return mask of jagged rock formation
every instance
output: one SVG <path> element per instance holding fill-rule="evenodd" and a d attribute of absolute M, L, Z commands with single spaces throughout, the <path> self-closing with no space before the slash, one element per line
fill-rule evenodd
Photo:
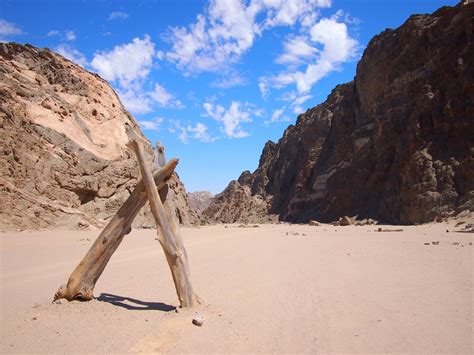
<path fill-rule="evenodd" d="M 43 49 L 11 43 L 0 43 L 0 129 L 2 144 L 0 148 L 0 200 L 0 230 L 33 229 L 52 227 L 65 228 L 100 226 L 115 213 L 127 197 L 139 178 L 139 170 L 132 153 L 127 150 L 128 132 L 133 131 L 144 138 L 136 121 L 124 108 L 116 94 L 106 81 L 47 49 Z M 176 175 L 171 184 L 171 195 L 180 222 L 187 224 L 196 221 L 196 213 L 189 209 L 184 188 Z M 151 212 L 147 212 L 148 205 L 135 221 L 137 225 L 152 224 Z M 151 160 L 152 148 L 148 146 L 147 150 Z"/>
<path fill-rule="evenodd" d="M 211 200 L 214 196 L 211 192 L 207 191 L 198 191 L 194 192 L 188 193 L 188 196 L 189 206 L 193 209 L 200 214 L 208 207 L 211 201 Z"/>
<path fill-rule="evenodd" d="M 242 223 L 262 223 L 276 221 L 276 217 L 271 215 L 269 211 L 269 199 L 258 194 L 252 195 L 249 185 L 243 185 L 236 181 L 232 181 L 224 191 L 211 200 L 209 207 L 203 213 L 203 218 L 210 222 L 233 223 L 239 222 Z"/>
<path fill-rule="evenodd" d="M 278 214 L 280 219 L 303 222 L 313 219 L 329 222 L 346 215 L 373 218 L 390 223 L 411 224 L 427 222 L 465 210 L 472 210 L 474 206 L 474 116 L 474 62 L 473 32 L 474 4 L 459 4 L 455 7 L 444 7 L 429 15 L 413 15 L 397 30 L 388 29 L 372 39 L 358 64 L 356 76 L 353 82 L 337 86 L 324 102 L 299 116 L 295 125 L 289 126 L 278 143 L 268 142 L 263 150 L 259 166 L 254 173 L 244 172 L 237 181 L 231 183 L 219 200 L 215 201 L 203 214 L 219 222 L 224 210 L 227 220 L 240 221 L 253 211 L 248 205 L 250 199 L 259 198 L 267 202 L 268 213 Z"/>

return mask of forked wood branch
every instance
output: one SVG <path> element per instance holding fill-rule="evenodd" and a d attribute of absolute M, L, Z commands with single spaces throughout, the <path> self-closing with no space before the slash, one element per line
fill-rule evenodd
<path fill-rule="evenodd" d="M 143 181 L 139 181 L 134 190 L 116 214 L 103 230 L 80 263 L 75 269 L 69 278 L 67 285 L 62 285 L 55 294 L 54 300 L 65 298 L 70 301 L 73 300 L 89 300 L 93 298 L 93 291 L 96 283 L 106 266 L 111 257 L 122 241 L 125 235 L 131 231 L 131 225 L 134 219 L 147 200 L 147 195 Z M 178 163 L 178 159 L 173 159 L 162 168 L 154 172 L 152 180 L 160 190 L 160 194 L 165 197 L 168 187 L 166 183 L 171 177 Z"/>
<path fill-rule="evenodd" d="M 165 199 L 164 204 L 160 199 L 157 189 L 150 170 L 147 165 L 144 154 L 142 145 L 136 139 L 132 139 L 128 145 L 133 150 L 136 155 L 152 212 L 154 217 L 158 233 L 158 239 L 163 249 L 170 268 L 178 297 L 181 307 L 191 307 L 197 304 L 198 300 L 193 290 L 190 278 L 190 274 L 187 255 L 180 233 L 179 229 L 173 216 L 168 199 Z"/>

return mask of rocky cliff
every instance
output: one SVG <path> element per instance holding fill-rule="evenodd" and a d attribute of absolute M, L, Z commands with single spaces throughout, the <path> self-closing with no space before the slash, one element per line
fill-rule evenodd
<path fill-rule="evenodd" d="M 254 173 L 245 172 L 215 199 L 204 215 L 217 221 L 243 221 L 254 212 L 251 202 L 257 198 L 265 203 L 259 209 L 267 209 L 268 214 L 276 214 L 283 220 L 302 222 L 314 219 L 330 222 L 344 215 L 378 219 L 387 222 L 401 224 L 414 224 L 427 222 L 474 208 L 474 49 L 473 44 L 474 4 L 460 4 L 455 7 L 444 7 L 429 15 L 413 15 L 397 30 L 388 29 L 371 39 L 358 65 L 354 82 L 337 86 L 323 103 L 298 116 L 296 124 L 288 127 L 277 144 L 269 141 L 264 147 L 258 167 Z"/>
<path fill-rule="evenodd" d="M 0 43 L 0 131 L 2 143 L 0 149 L 0 197 L 2 202 L 0 208 L 0 230 L 101 226 L 118 210 L 136 184 L 139 172 L 135 159 L 125 146 L 130 131 L 143 136 L 135 120 L 124 108 L 116 94 L 106 81 L 47 49 L 43 49 L 11 43 Z M 170 195 L 176 208 L 176 214 L 181 223 L 188 224 L 195 221 L 197 214 L 188 207 L 185 190 L 176 175 L 170 183 Z M 147 205 L 134 222 L 136 226 L 153 224 Z M 153 149 L 148 145 L 146 149 L 151 159 Z"/>

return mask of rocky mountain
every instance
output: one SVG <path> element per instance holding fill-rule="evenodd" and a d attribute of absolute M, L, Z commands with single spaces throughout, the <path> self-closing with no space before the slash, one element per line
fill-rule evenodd
<path fill-rule="evenodd" d="M 71 228 L 103 225 L 118 209 L 128 196 L 139 178 L 139 171 L 134 156 L 125 146 L 130 131 L 143 136 L 136 121 L 124 108 L 116 94 L 106 81 L 82 68 L 50 50 L 12 43 L 0 43 L 0 131 L 2 143 L 0 149 L 0 197 L 2 202 L 0 208 L 0 230 L 49 228 Z M 188 224 L 194 222 L 198 216 L 188 207 L 185 189 L 176 175 L 170 183 L 170 195 L 176 208 L 176 214 L 181 223 Z M 151 213 L 147 205 L 134 222 L 136 226 L 152 224 Z M 149 144 L 146 148 L 151 160 L 153 150 Z"/>
<path fill-rule="evenodd" d="M 256 200 L 262 215 L 275 214 L 282 220 L 304 222 L 313 219 L 328 222 L 345 215 L 376 219 L 396 224 L 414 224 L 427 222 L 474 208 L 474 45 L 474 4 L 465 2 L 453 7 L 444 7 L 429 15 L 413 15 L 397 30 L 388 29 L 373 38 L 368 45 L 358 65 L 354 81 L 336 87 L 323 103 L 298 116 L 296 124 L 288 127 L 278 143 L 268 142 L 263 149 L 258 168 L 253 173 L 245 172 L 215 199 L 204 215 L 216 221 L 243 221 L 254 217 Z"/>
<path fill-rule="evenodd" d="M 198 191 L 194 192 L 188 193 L 188 196 L 189 206 L 193 209 L 200 214 L 208 207 L 211 201 L 211 200 L 214 196 L 211 192 L 207 191 Z"/>

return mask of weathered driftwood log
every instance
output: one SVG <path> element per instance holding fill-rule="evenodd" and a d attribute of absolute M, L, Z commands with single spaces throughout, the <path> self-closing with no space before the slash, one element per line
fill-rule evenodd
<path fill-rule="evenodd" d="M 68 300 L 89 300 L 93 298 L 93 291 L 96 283 L 106 266 L 111 257 L 122 241 L 124 236 L 131 231 L 131 225 L 134 219 L 147 200 L 147 195 L 143 181 L 139 181 L 134 190 L 113 218 L 103 230 L 80 263 L 75 269 L 69 278 L 67 285 L 62 285 L 55 294 L 54 300 L 64 298 Z M 171 177 L 178 162 L 178 159 L 173 159 L 160 170 L 155 171 L 152 179 L 160 190 L 160 194 L 165 198 L 168 187 L 166 183 Z"/>
<path fill-rule="evenodd" d="M 186 252 L 180 233 L 179 228 L 174 220 L 168 199 L 161 201 L 150 170 L 147 165 L 144 155 L 142 145 L 138 143 L 136 139 L 132 139 L 128 145 L 136 155 L 152 212 L 156 223 L 158 234 L 157 238 L 163 249 L 170 268 L 178 297 L 181 307 L 192 307 L 198 303 L 198 299 L 194 293 L 190 279 L 190 274 L 188 260 Z"/>

